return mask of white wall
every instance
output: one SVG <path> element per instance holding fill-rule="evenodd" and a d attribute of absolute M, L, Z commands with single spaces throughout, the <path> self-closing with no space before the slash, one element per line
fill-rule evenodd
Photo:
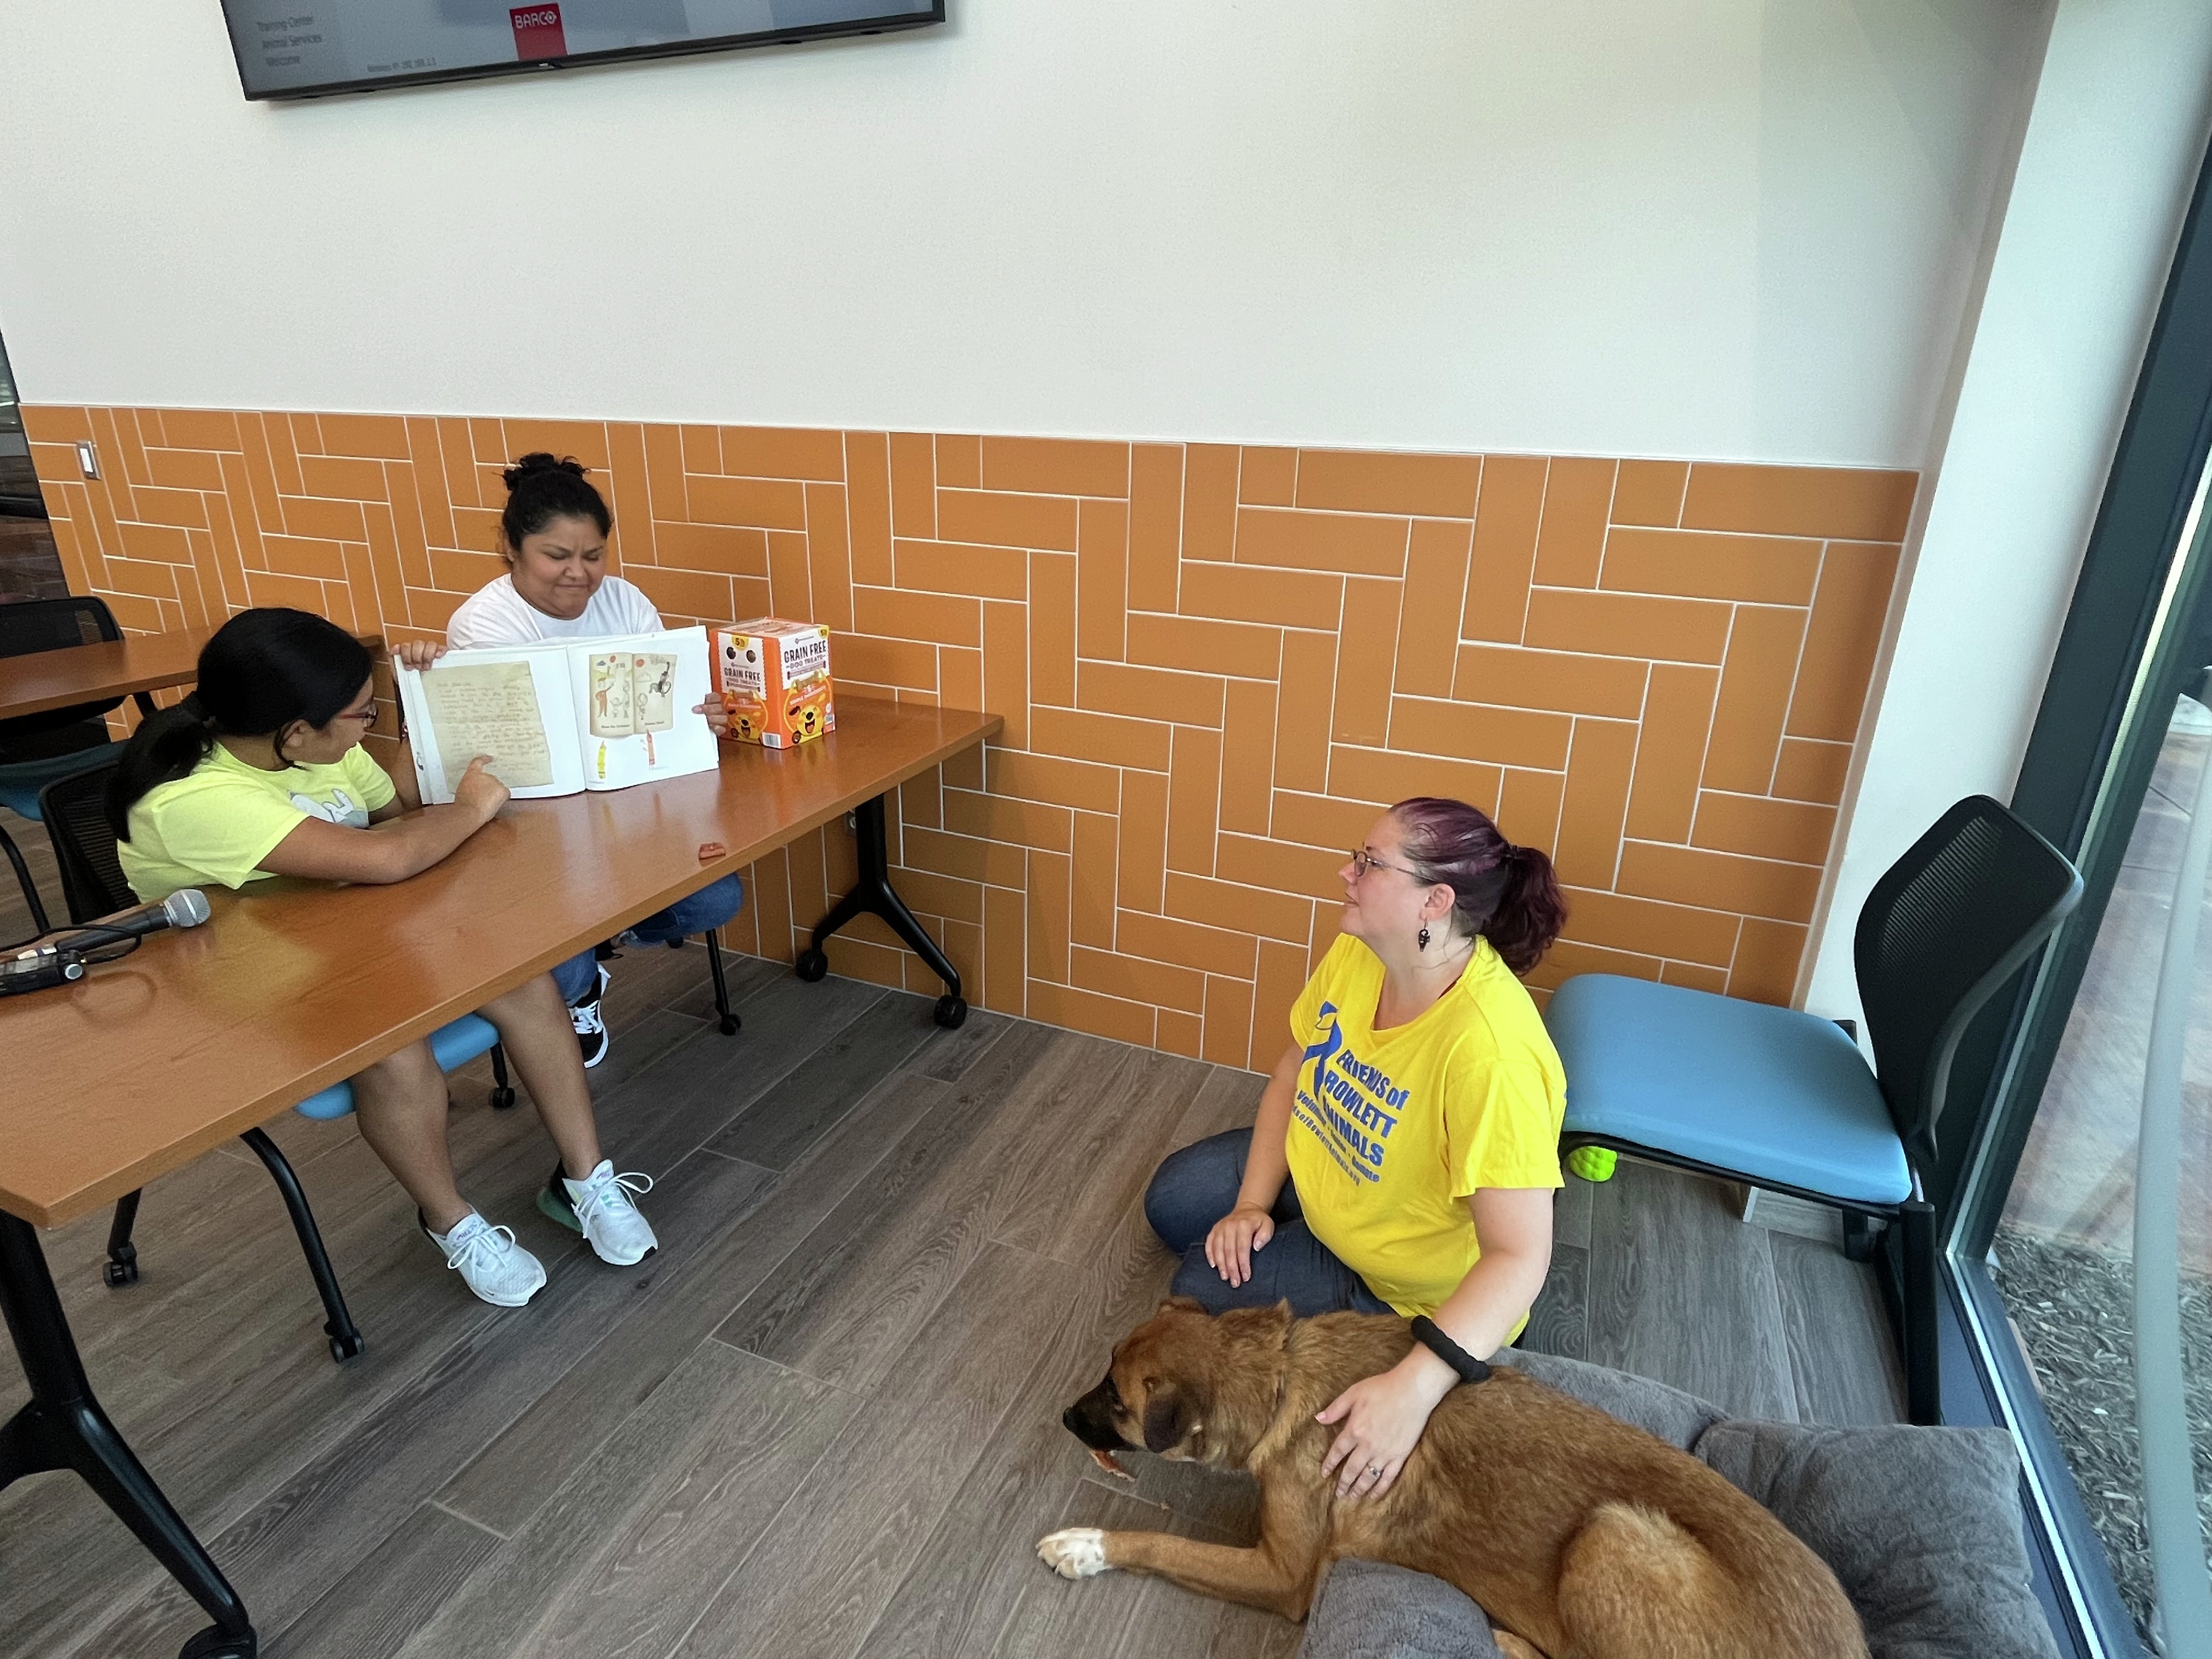
<path fill-rule="evenodd" d="M 1974 792 L 2009 799 L 2212 123 L 2212 9 L 2201 0 L 2060 0 L 1952 420 L 1886 671 L 1878 666 L 1848 823 L 1832 867 L 1830 919 L 1802 980 L 1804 1006 L 1832 1018 L 1856 1013 L 1850 933 L 1877 877 L 1954 800 Z"/>
<path fill-rule="evenodd" d="M 243 101 L 215 0 L 0 1 L 0 325 L 30 400 L 527 413 L 1921 465 L 2002 151 L 2044 11 L 2027 0 L 952 0 L 953 23 L 918 34 L 284 106 Z"/>

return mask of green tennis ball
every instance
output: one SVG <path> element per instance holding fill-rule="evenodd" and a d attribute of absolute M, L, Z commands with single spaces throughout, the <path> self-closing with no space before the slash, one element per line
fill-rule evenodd
<path fill-rule="evenodd" d="M 1611 1178 L 1617 1165 L 1617 1154 L 1613 1149 L 1595 1146 L 1583 1146 L 1570 1151 L 1566 1159 L 1567 1167 L 1571 1173 L 1588 1182 L 1602 1182 Z"/>

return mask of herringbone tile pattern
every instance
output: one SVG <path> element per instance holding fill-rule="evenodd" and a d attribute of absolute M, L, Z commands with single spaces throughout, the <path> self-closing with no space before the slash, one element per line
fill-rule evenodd
<path fill-rule="evenodd" d="M 26 410 L 64 564 L 136 629 L 198 625 L 251 604 L 296 604 L 395 638 L 440 629 L 460 599 L 495 576 L 501 466 L 536 447 L 584 459 L 614 506 L 618 567 L 673 619 L 718 622 L 771 611 L 829 623 L 846 691 L 987 708 L 1006 716 L 1006 741 L 901 793 L 897 815 L 902 886 L 988 1007 L 1235 1066 L 1270 1063 L 1291 999 L 1335 928 L 1337 866 L 1382 806 L 1410 793 L 1453 793 L 1492 809 L 1508 834 L 1554 853 L 1575 909 L 1568 935 L 1534 979 L 1599 968 L 1784 1001 L 1797 969 L 1917 480 L 1913 473 L 1538 456 L 1431 454 L 592 422 L 50 407 Z M 850 843 L 825 833 L 754 871 L 740 943 L 784 957 L 842 883 Z M 866 927 L 833 951 L 841 972 L 926 989 L 918 965 Z M 104 478 L 82 477 L 77 440 L 96 443 Z"/>

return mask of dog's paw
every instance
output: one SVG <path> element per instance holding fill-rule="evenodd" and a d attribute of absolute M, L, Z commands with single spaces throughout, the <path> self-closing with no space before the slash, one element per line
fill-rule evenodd
<path fill-rule="evenodd" d="M 1110 1569 L 1104 1558 L 1102 1530 L 1095 1528 L 1070 1528 L 1051 1534 L 1039 1541 L 1036 1551 L 1040 1559 L 1065 1578 L 1077 1580 L 1095 1576 Z"/>

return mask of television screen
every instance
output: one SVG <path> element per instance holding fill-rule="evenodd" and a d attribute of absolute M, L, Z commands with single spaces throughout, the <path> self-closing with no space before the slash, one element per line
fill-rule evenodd
<path fill-rule="evenodd" d="M 222 0 L 245 93 L 249 99 L 300 97 L 647 56 L 656 56 L 908 27 L 944 21 L 945 0 L 542 0 L 513 6 L 501 0 Z"/>

